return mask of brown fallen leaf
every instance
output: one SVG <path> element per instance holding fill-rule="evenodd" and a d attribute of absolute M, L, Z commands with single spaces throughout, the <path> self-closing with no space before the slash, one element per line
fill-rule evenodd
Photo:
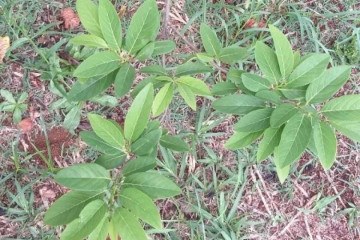
<path fill-rule="evenodd" d="M 3 58 L 4 58 L 6 53 L 10 46 L 10 38 L 7 36 L 3 37 L 0 37 L 0 64 L 3 63 Z"/>
<path fill-rule="evenodd" d="M 18 127 L 21 131 L 21 132 L 25 134 L 31 131 L 33 127 L 33 123 L 31 119 L 29 118 L 25 118 L 27 119 L 24 119 L 18 123 Z"/>
<path fill-rule="evenodd" d="M 60 16 L 64 23 L 64 28 L 67 29 L 73 29 L 78 27 L 80 23 L 80 20 L 76 13 L 74 12 L 72 8 L 66 8 L 62 10 L 61 9 Z"/>

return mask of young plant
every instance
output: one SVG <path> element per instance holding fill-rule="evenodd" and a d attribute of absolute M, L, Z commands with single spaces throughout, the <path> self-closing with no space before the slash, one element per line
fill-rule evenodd
<path fill-rule="evenodd" d="M 157 229 L 161 229 L 162 225 L 159 212 L 153 200 L 170 197 L 181 194 L 179 187 L 164 175 L 152 170 L 156 165 L 156 155 L 159 142 L 164 146 L 183 146 L 187 151 L 187 145 L 179 138 L 164 135 L 159 123 L 155 121 L 149 122 L 150 114 L 154 96 L 154 90 L 152 84 L 148 84 L 144 89 L 139 92 L 129 110 L 123 127 L 111 120 L 107 120 L 96 114 L 89 114 L 89 120 L 93 131 L 81 132 L 81 138 L 90 146 L 103 153 L 94 163 L 89 163 L 74 165 L 59 171 L 55 176 L 55 181 L 72 190 L 54 202 L 45 215 L 45 223 L 54 226 L 67 225 L 61 236 L 61 240 L 81 240 L 85 238 L 97 240 L 104 240 L 108 238 L 115 240 L 120 236 L 122 240 L 144 240 L 148 239 L 143 228 L 143 222 Z M 121 169 L 115 169 L 121 165 Z"/>
<path fill-rule="evenodd" d="M 24 102 L 27 100 L 28 94 L 25 92 L 21 93 L 20 97 L 16 100 L 11 92 L 7 91 L 8 90 L 1 89 L 0 91 L 0 95 L 6 100 L 0 103 L 0 111 L 9 112 L 11 112 L 13 116 L 13 122 L 17 124 L 21 121 L 22 117 L 22 113 L 27 110 L 27 104 Z"/>
<path fill-rule="evenodd" d="M 297 162 L 307 148 L 317 155 L 324 169 L 329 169 L 333 164 L 336 158 L 337 139 L 335 134 L 335 130 L 356 141 L 360 141 L 360 95 L 354 94 L 331 99 L 334 95 L 347 81 L 351 70 L 351 66 L 339 66 L 328 68 L 330 57 L 326 54 L 313 53 L 301 56 L 299 52 L 293 52 L 291 45 L 284 34 L 274 26 L 270 26 L 270 31 L 276 51 L 262 42 L 257 42 L 255 48 L 255 59 L 263 75 L 262 77 L 248 73 L 241 73 L 241 83 L 247 89 L 246 93 L 229 95 L 216 100 L 212 105 L 218 111 L 242 116 L 238 122 L 234 125 L 235 133 L 226 143 L 227 148 L 233 150 L 245 147 L 261 137 L 256 157 L 259 162 L 274 154 L 274 161 L 280 181 L 284 182 L 289 173 L 290 166 Z"/>

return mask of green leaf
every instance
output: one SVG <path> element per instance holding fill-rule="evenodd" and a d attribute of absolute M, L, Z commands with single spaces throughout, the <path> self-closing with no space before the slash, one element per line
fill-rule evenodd
<path fill-rule="evenodd" d="M 137 52 L 150 42 L 155 40 L 159 30 L 160 26 L 160 15 L 158 10 L 157 5 L 155 0 L 146 0 L 138 9 L 133 16 L 126 34 L 126 38 L 125 47 L 127 51 L 131 54 L 135 54 Z"/>
<path fill-rule="evenodd" d="M 79 218 L 70 223 L 61 234 L 60 240 L 82 240 L 92 232 L 97 227 L 104 217 L 106 213 L 107 207 L 103 200 L 94 200 L 85 206 L 85 207 L 81 212 Z"/>
<path fill-rule="evenodd" d="M 133 174 L 141 172 L 145 172 L 154 168 L 155 168 L 156 164 L 156 159 L 151 157 L 143 156 L 145 157 L 139 157 L 133 160 L 130 160 L 124 167 L 122 171 L 122 173 L 124 176 L 128 176 Z"/>
<path fill-rule="evenodd" d="M 234 129 L 239 132 L 257 132 L 265 129 L 269 127 L 270 127 L 270 117 L 274 109 L 270 108 L 263 108 L 265 109 L 261 109 L 255 110 L 249 113 L 244 116 L 234 125 Z"/>
<path fill-rule="evenodd" d="M 124 162 L 126 158 L 126 154 L 124 153 L 120 153 L 122 154 L 118 154 L 112 155 L 104 154 L 99 157 L 95 160 L 95 163 L 103 167 L 108 170 L 113 169 L 117 167 L 122 163 Z"/>
<path fill-rule="evenodd" d="M 294 52 L 294 68 L 296 68 L 301 62 L 301 54 L 299 50 L 298 50 Z"/>
<path fill-rule="evenodd" d="M 99 52 L 94 54 L 88 58 L 78 66 L 74 72 L 74 76 L 78 78 L 89 78 L 99 76 L 104 76 L 112 72 L 118 68 L 120 67 L 120 60 L 119 56 L 115 53 L 110 51 L 102 51 L 104 52 Z"/>
<path fill-rule="evenodd" d="M 208 73 L 213 71 L 212 68 L 202 63 L 197 61 L 195 62 L 190 61 L 180 65 L 178 65 L 176 69 L 175 74 L 176 77 L 185 76 L 203 73 Z"/>
<path fill-rule="evenodd" d="M 233 95 L 229 95 L 221 98 L 213 102 L 213 108 L 218 111 L 224 113 L 229 113 L 238 115 L 245 114 L 252 111 L 265 107 L 265 101 L 261 99 L 254 96 L 248 95 L 241 95 L 235 94 Z"/>
<path fill-rule="evenodd" d="M 203 96 L 207 96 L 211 95 L 211 93 L 207 85 L 202 81 L 198 79 L 188 76 L 182 76 L 176 80 L 176 83 L 179 85 L 184 85 L 191 89 L 191 90 L 194 94 Z"/>
<path fill-rule="evenodd" d="M 158 173 L 142 172 L 138 172 L 140 173 L 135 173 L 126 177 L 123 186 L 127 188 L 132 187 L 130 188 L 135 188 L 143 192 L 149 196 L 153 199 L 165 198 L 175 196 L 181 193 L 181 189 L 173 182 L 169 179 L 162 175 Z"/>
<path fill-rule="evenodd" d="M 2 89 L 0 91 L 0 95 L 8 102 L 14 104 L 16 104 L 17 103 L 12 93 L 6 90 Z"/>
<path fill-rule="evenodd" d="M 99 0 L 99 7 L 98 11 L 99 17 L 99 22 L 102 33 L 103 36 L 109 47 L 114 50 L 120 51 L 122 44 L 122 32 L 121 23 L 116 11 L 114 7 L 110 1 L 108 0 Z"/>
<path fill-rule="evenodd" d="M 277 82 L 281 79 L 281 74 L 276 54 L 275 54 L 274 50 L 262 42 L 258 41 L 257 40 L 255 47 L 255 56 L 256 62 L 262 72 L 272 83 Z"/>
<path fill-rule="evenodd" d="M 221 49 L 219 57 L 220 61 L 228 64 L 232 64 L 245 58 L 247 54 L 247 49 L 239 47 L 233 46 L 229 46 L 231 47 L 228 47 Z"/>
<path fill-rule="evenodd" d="M 108 48 L 108 46 L 106 42 L 101 38 L 95 35 L 87 34 L 83 34 L 76 36 L 70 40 L 70 44 L 71 43 L 75 45 L 80 45 L 92 48 Z"/>
<path fill-rule="evenodd" d="M 162 227 L 161 218 L 158 210 L 152 199 L 147 195 L 141 191 L 140 191 L 135 188 L 125 188 L 120 194 L 120 201 L 123 207 L 127 208 L 129 210 L 137 217 L 141 219 L 145 222 L 157 229 L 161 229 Z"/>
<path fill-rule="evenodd" d="M 278 29 L 272 25 L 269 25 L 270 32 L 273 39 L 274 44 L 275 48 L 275 51 L 279 65 L 280 71 L 283 78 L 284 79 L 288 77 L 292 71 L 294 66 L 294 55 L 292 49 L 292 47 L 290 43 L 284 34 Z"/>
<path fill-rule="evenodd" d="M 153 103 L 154 95 L 154 90 L 152 84 L 148 84 L 145 88 L 141 90 L 134 100 L 128 112 L 125 120 L 124 129 L 124 134 L 126 139 L 133 142 L 140 136 L 146 127 L 149 120 L 151 109 Z"/>
<path fill-rule="evenodd" d="M 265 130 L 263 138 L 260 142 L 258 146 L 257 157 L 257 161 L 259 162 L 266 159 L 269 155 L 273 153 L 274 149 L 279 145 L 283 128 L 269 128 Z"/>
<path fill-rule="evenodd" d="M 67 97 L 69 101 L 83 101 L 88 100 L 98 95 L 104 91 L 106 89 L 114 82 L 115 76 L 115 72 L 109 74 L 104 77 L 100 76 L 92 78 L 84 82 L 78 81 L 73 85 Z"/>
<path fill-rule="evenodd" d="M 330 124 L 338 131 L 347 137 L 351 139 L 356 142 L 360 142 L 360 122 L 356 122 L 338 121 L 331 121 Z"/>
<path fill-rule="evenodd" d="M 339 66 L 327 70 L 318 78 L 311 83 L 307 89 L 306 94 L 306 99 L 307 103 L 319 103 L 324 101 L 332 97 L 345 83 L 349 78 L 351 71 L 351 67 L 347 66 Z"/>
<path fill-rule="evenodd" d="M 108 220 L 108 216 L 105 215 L 102 220 L 101 220 L 99 224 L 89 236 L 88 240 L 106 240 L 108 235 L 108 231 L 109 225 L 110 224 Z"/>
<path fill-rule="evenodd" d="M 267 101 L 269 101 L 275 104 L 280 104 L 282 103 L 281 94 L 279 91 L 273 90 L 261 90 L 255 94 L 255 97 L 257 97 Z"/>
<path fill-rule="evenodd" d="M 115 78 L 115 92 L 117 97 L 121 97 L 123 96 L 130 91 L 132 85 L 135 78 L 135 68 L 129 63 L 124 63 L 126 64 L 122 65 L 117 74 Z"/>
<path fill-rule="evenodd" d="M 285 126 L 281 136 L 281 139 L 278 148 L 278 152 L 275 163 L 277 167 L 283 168 L 298 160 L 308 145 L 311 135 L 312 131 L 311 122 L 309 118 L 302 114 L 298 113 L 291 118 Z"/>
<path fill-rule="evenodd" d="M 200 34 L 202 42 L 206 52 L 210 55 L 213 56 L 217 56 L 219 55 L 222 48 L 221 44 L 214 30 L 212 30 L 209 26 L 204 23 L 202 23 L 200 27 Z"/>
<path fill-rule="evenodd" d="M 324 115 L 332 121 L 359 121 L 360 117 L 360 95 L 348 95 L 330 100 L 329 102 L 325 104 L 321 111 Z"/>
<path fill-rule="evenodd" d="M 189 151 L 189 147 L 187 143 L 179 137 L 172 136 L 168 135 L 163 135 L 160 140 L 160 145 L 166 148 L 176 151 L 180 152 L 184 152 Z"/>
<path fill-rule="evenodd" d="M 98 136 L 106 142 L 118 149 L 122 149 L 125 146 L 124 139 L 122 132 L 117 124 L 113 122 L 103 118 L 99 115 L 95 114 L 88 114 L 88 118 L 90 122 L 90 124 L 93 130 L 96 134 Z"/>
<path fill-rule="evenodd" d="M 299 112 L 299 109 L 295 108 L 293 105 L 284 103 L 276 107 L 276 108 L 273 112 L 270 118 L 270 123 L 271 127 L 276 128 L 277 128 L 284 124 L 296 114 Z"/>
<path fill-rule="evenodd" d="M 157 56 L 166 54 L 172 52 L 176 47 L 174 41 L 170 40 L 165 40 L 161 41 L 155 41 L 154 44 L 154 50 L 152 56 L 155 57 Z"/>
<path fill-rule="evenodd" d="M 79 106 L 74 106 L 66 115 L 63 124 L 64 128 L 70 131 L 70 132 L 74 132 L 74 128 L 75 130 L 78 126 L 80 122 L 81 118 L 81 107 Z"/>
<path fill-rule="evenodd" d="M 167 75 L 167 73 L 166 69 L 159 65 L 149 65 L 151 66 L 147 66 L 140 69 L 141 72 L 144 73 L 158 75 Z"/>
<path fill-rule="evenodd" d="M 110 181 L 109 172 L 104 168 L 99 165 L 91 163 L 86 164 L 79 164 L 68 167 L 61 170 L 55 175 L 55 181 L 64 186 L 69 188 L 73 190 L 84 191 L 101 191 L 106 189 Z"/>
<path fill-rule="evenodd" d="M 153 152 L 156 148 L 159 142 L 162 132 L 160 128 L 158 128 L 146 133 L 143 135 L 131 145 L 131 151 L 137 155 L 138 156 L 142 156 L 147 155 Z"/>
<path fill-rule="evenodd" d="M 116 230 L 120 236 L 122 240 L 146 240 L 148 239 L 145 232 L 140 224 L 134 214 L 128 211 L 127 209 L 121 207 L 116 209 L 113 218 L 114 225 L 116 225 Z"/>
<path fill-rule="evenodd" d="M 271 83 L 266 79 L 258 76 L 254 74 L 245 73 L 243 74 L 242 75 L 242 81 L 245 87 L 251 91 L 256 92 L 263 90 L 266 90 L 271 88 Z"/>
<path fill-rule="evenodd" d="M 144 61 L 151 58 L 153 54 L 155 47 L 155 46 L 154 42 L 152 42 L 148 43 L 144 48 L 142 48 L 136 56 L 136 60 L 137 59 L 140 61 Z"/>
<path fill-rule="evenodd" d="M 87 31 L 92 34 L 101 38 L 102 38 L 102 33 L 100 27 L 98 15 L 98 7 L 94 4 L 92 0 L 77 0 L 76 3 L 76 9 L 77 11 L 82 24 Z"/>
<path fill-rule="evenodd" d="M 237 84 L 235 84 L 231 82 L 222 82 L 214 84 L 211 91 L 212 95 L 227 95 L 236 93 L 238 89 L 236 85 Z"/>
<path fill-rule="evenodd" d="M 317 154 L 322 165 L 324 169 L 328 170 L 329 169 L 330 169 L 334 162 L 336 158 L 337 145 L 337 141 L 336 137 L 335 132 L 327 123 L 317 121 L 313 121 L 313 136 Z"/>
<path fill-rule="evenodd" d="M 276 165 L 276 170 L 280 183 L 283 184 L 288 176 L 289 176 L 290 170 L 290 165 L 286 166 L 282 168 L 281 168 L 277 166 Z"/>
<path fill-rule="evenodd" d="M 235 150 L 243 148 L 249 145 L 259 138 L 263 132 L 264 131 L 259 131 L 261 132 L 251 132 L 253 133 L 248 132 L 244 133 L 245 132 L 235 132 L 235 134 L 229 138 L 225 145 L 226 148 L 230 150 Z"/>
<path fill-rule="evenodd" d="M 47 211 L 44 217 L 44 222 L 49 225 L 53 226 L 64 225 L 69 223 L 75 219 L 78 218 L 80 213 L 87 204 L 92 201 L 101 197 L 104 193 L 94 192 L 83 192 L 71 191 L 62 196 L 57 200 L 51 206 Z"/>
<path fill-rule="evenodd" d="M 154 100 L 152 108 L 152 110 L 154 117 L 158 116 L 162 113 L 164 112 L 171 102 L 172 101 L 174 88 L 173 87 L 173 83 L 167 83 L 162 87 L 155 97 Z"/>
<path fill-rule="evenodd" d="M 330 56 L 326 54 L 313 54 L 305 60 L 298 65 L 294 70 L 289 77 L 287 86 L 292 87 L 298 87 L 307 85 L 312 82 L 317 78 L 324 72 L 328 65 L 330 60 Z"/>
<path fill-rule="evenodd" d="M 299 87 L 301 88 L 285 89 L 280 89 L 280 91 L 287 99 L 294 100 L 301 100 L 305 99 L 306 92 L 306 88 L 308 87 Z"/>
<path fill-rule="evenodd" d="M 109 155 L 122 155 L 123 153 L 123 149 L 119 147 L 112 145 L 105 141 L 101 138 L 96 135 L 95 132 L 89 131 L 82 131 L 81 133 L 80 131 L 80 136 L 83 141 L 87 143 L 86 144 L 90 146 L 96 150 Z"/>
<path fill-rule="evenodd" d="M 187 104 L 195 111 L 196 109 L 196 97 L 194 93 L 192 91 L 188 86 L 182 84 L 178 84 L 178 89 L 180 94 Z"/>

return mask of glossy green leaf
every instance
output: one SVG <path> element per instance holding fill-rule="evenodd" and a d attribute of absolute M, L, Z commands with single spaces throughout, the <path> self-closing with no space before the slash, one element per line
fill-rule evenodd
<path fill-rule="evenodd" d="M 324 115 L 332 121 L 359 121 L 360 117 L 360 95 L 346 95 L 341 97 L 330 100 L 329 102 L 325 104 L 321 111 Z"/>
<path fill-rule="evenodd" d="M 317 154 L 322 165 L 324 169 L 328 170 L 329 169 L 330 169 L 334 162 L 336 158 L 337 145 L 337 141 L 335 133 L 331 126 L 330 126 L 326 123 L 317 121 L 313 121 L 313 136 Z"/>
<path fill-rule="evenodd" d="M 101 191 L 106 189 L 110 181 L 109 172 L 104 168 L 99 165 L 91 163 L 86 164 L 79 164 L 68 167 L 61 170 L 55 175 L 55 181 L 64 186 L 73 190 L 84 191 Z"/>
<path fill-rule="evenodd" d="M 120 192 L 120 201 L 123 207 L 131 211 L 135 216 L 139 218 L 153 227 L 157 229 L 161 229 L 162 227 L 161 219 L 159 211 L 151 198 L 147 195 L 141 191 L 135 188 L 126 188 Z"/>
<path fill-rule="evenodd" d="M 213 71 L 212 68 L 202 63 L 197 61 L 195 62 L 190 61 L 178 66 L 177 66 L 175 74 L 176 77 L 185 76 L 203 73 L 208 73 Z"/>
<path fill-rule="evenodd" d="M 136 56 L 136 60 L 137 59 L 140 61 L 144 61 L 148 59 L 152 58 L 153 53 L 155 48 L 155 43 L 153 42 L 151 42 L 146 45 L 146 46 L 142 48 Z"/>
<path fill-rule="evenodd" d="M 279 145 L 283 128 L 269 128 L 264 131 L 264 135 L 258 146 L 257 157 L 257 161 L 259 162 L 266 159 L 269 155 L 273 153 L 274 149 Z"/>
<path fill-rule="evenodd" d="M 277 175 L 281 184 L 283 184 L 288 176 L 289 176 L 290 170 L 290 165 L 286 166 L 282 168 L 281 168 L 277 166 L 276 165 L 276 169 Z"/>
<path fill-rule="evenodd" d="M 157 5 L 155 0 L 146 0 L 139 8 L 135 13 L 132 18 L 126 35 L 125 46 L 126 49 L 129 53 L 134 54 L 136 53 L 150 42 L 156 39 L 160 26 L 160 16 Z"/>
<path fill-rule="evenodd" d="M 99 52 L 94 54 L 88 58 L 78 66 L 74 72 L 74 76 L 78 78 L 89 78 L 99 76 L 104 76 L 112 72 L 118 68 L 120 67 L 120 60 L 119 56 L 115 53 L 110 51 L 102 51 L 104 52 Z"/>
<path fill-rule="evenodd" d="M 170 104 L 172 100 L 173 96 L 174 86 L 173 88 L 173 83 L 168 83 L 164 85 L 156 95 L 153 103 L 152 110 L 154 117 L 158 116 L 163 113 Z"/>
<path fill-rule="evenodd" d="M 245 87 L 251 91 L 256 92 L 263 90 L 270 89 L 271 87 L 271 83 L 266 79 L 258 76 L 254 74 L 245 73 L 243 74 L 242 75 L 242 81 Z"/>
<path fill-rule="evenodd" d="M 124 167 L 122 171 L 122 173 L 124 176 L 128 176 L 133 174 L 141 172 L 145 172 L 152 169 L 156 166 L 156 159 L 151 157 L 145 156 L 143 157 L 139 157 L 133 160 L 130 160 Z"/>
<path fill-rule="evenodd" d="M 247 49 L 239 47 L 233 46 L 229 46 L 231 47 L 228 47 L 221 49 L 219 56 L 220 61 L 228 64 L 232 64 L 238 61 L 242 60 L 246 57 L 247 53 Z"/>
<path fill-rule="evenodd" d="M 126 209 L 122 207 L 116 209 L 113 218 L 114 226 L 116 226 L 116 229 L 115 229 L 120 236 L 122 240 L 146 240 L 148 239 L 145 232 L 142 227 L 133 213 Z"/>
<path fill-rule="evenodd" d="M 214 30 L 212 30 L 209 26 L 204 23 L 202 23 L 200 27 L 200 34 L 202 42 L 206 52 L 211 56 L 217 56 L 219 55 L 222 48 L 221 44 Z"/>
<path fill-rule="evenodd" d="M 143 192 L 149 196 L 153 199 L 165 198 L 175 196 L 181 193 L 181 189 L 173 182 L 169 179 L 162 175 L 158 173 L 148 172 L 138 172 L 140 173 L 135 173 L 126 177 L 123 186 L 127 188 L 132 187 L 130 188 L 135 188 Z"/>
<path fill-rule="evenodd" d="M 213 102 L 213 108 L 219 112 L 235 114 L 239 115 L 248 113 L 249 112 L 265 107 L 265 101 L 261 99 L 254 96 L 248 95 L 239 95 L 235 94 L 233 95 L 229 95 L 221 98 Z"/>
<path fill-rule="evenodd" d="M 176 47 L 175 42 L 171 40 L 165 40 L 161 41 L 155 41 L 154 44 L 154 49 L 152 55 L 154 57 L 161 55 L 163 55 L 172 52 Z"/>
<path fill-rule="evenodd" d="M 227 95 L 236 93 L 238 90 L 237 85 L 231 82 L 220 82 L 213 85 L 213 86 L 211 91 L 212 95 Z"/>
<path fill-rule="evenodd" d="M 283 168 L 298 160 L 305 150 L 308 145 L 312 132 L 312 128 L 310 119 L 306 116 L 299 113 L 291 118 L 285 126 L 281 136 L 281 139 L 278 148 L 278 152 L 275 163 L 277 167 Z"/>
<path fill-rule="evenodd" d="M 127 157 L 125 153 L 119 153 L 121 154 L 116 154 L 112 155 L 108 154 L 104 154 L 98 157 L 95 161 L 95 163 L 103 167 L 108 170 L 113 169 L 117 167 L 122 163 L 125 161 L 126 157 Z"/>
<path fill-rule="evenodd" d="M 117 97 L 121 97 L 123 96 L 130 91 L 132 85 L 135 78 L 135 69 L 130 63 L 126 63 L 122 65 L 117 74 L 115 78 L 115 92 Z"/>
<path fill-rule="evenodd" d="M 184 85 L 191 89 L 192 92 L 196 95 L 208 96 L 212 94 L 211 93 L 207 85 L 201 80 L 188 76 L 182 76 L 176 80 L 176 83 L 179 85 Z"/>
<path fill-rule="evenodd" d="M 120 20 L 116 11 L 114 7 L 110 1 L 108 0 L 99 0 L 99 7 L 98 11 L 99 17 L 99 22 L 102 33 L 103 36 L 109 47 L 114 50 L 120 51 L 122 44 L 122 30 Z"/>
<path fill-rule="evenodd" d="M 167 135 L 163 135 L 160 140 L 160 142 L 161 146 L 162 146 L 169 149 L 180 152 L 184 152 L 189 151 L 189 147 L 187 143 L 179 137 Z"/>
<path fill-rule="evenodd" d="M 61 234 L 60 240 L 82 240 L 92 232 L 99 224 L 104 217 L 107 211 L 107 207 L 104 201 L 100 200 L 94 200 L 85 206 L 85 208 L 80 212 L 79 218 L 70 223 Z"/>
<path fill-rule="evenodd" d="M 284 124 L 296 114 L 299 112 L 299 109 L 295 108 L 293 105 L 284 103 L 276 107 L 276 108 L 273 112 L 270 118 L 270 123 L 271 127 L 276 128 L 277 128 Z"/>
<path fill-rule="evenodd" d="M 339 121 L 331 121 L 330 124 L 338 131 L 342 134 L 356 142 L 360 142 L 360 123 L 359 121 L 355 122 Z"/>
<path fill-rule="evenodd" d="M 290 43 L 284 34 L 278 29 L 272 25 L 269 25 L 269 29 L 274 42 L 275 50 L 281 74 L 283 78 L 284 79 L 285 79 L 289 76 L 293 69 L 294 65 L 294 55 L 292 49 L 292 47 Z"/>
<path fill-rule="evenodd" d="M 108 231 L 109 225 L 108 217 L 109 216 L 105 215 L 98 225 L 90 235 L 89 234 L 88 240 L 106 240 L 108 235 Z"/>
<path fill-rule="evenodd" d="M 255 110 L 251 112 L 240 118 L 240 120 L 234 125 L 234 129 L 239 132 L 257 132 L 265 129 L 269 127 L 270 127 L 270 117 L 274 109 L 270 108 L 263 108 L 265 109 L 261 109 Z"/>
<path fill-rule="evenodd" d="M 140 69 L 141 72 L 144 73 L 158 75 L 167 75 L 167 73 L 166 69 L 159 65 L 149 65 L 151 66 L 147 66 Z"/>
<path fill-rule="evenodd" d="M 119 149 L 123 148 L 125 144 L 124 142 L 124 138 L 122 132 L 117 124 L 109 120 L 103 118 L 99 115 L 95 114 L 88 114 L 88 118 L 91 126 L 96 135 L 98 136 L 106 142 L 115 147 Z"/>
<path fill-rule="evenodd" d="M 178 89 L 181 96 L 190 107 L 195 111 L 196 109 L 196 97 L 194 93 L 193 93 L 191 88 L 187 86 L 182 84 L 178 84 Z"/>
<path fill-rule="evenodd" d="M 265 44 L 263 42 L 257 41 L 255 47 L 255 60 L 263 74 L 270 80 L 273 82 L 278 82 L 281 78 L 281 74 L 277 58 L 275 51 Z"/>
<path fill-rule="evenodd" d="M 76 9 L 77 11 L 82 24 L 87 31 L 92 34 L 101 38 L 102 38 L 102 33 L 100 27 L 98 15 L 98 8 L 94 3 L 92 0 L 77 0 L 76 3 Z"/>
<path fill-rule="evenodd" d="M 347 66 L 339 66 L 327 70 L 318 78 L 311 83 L 307 89 L 306 94 L 306 99 L 307 103 L 319 103 L 324 101 L 332 97 L 345 83 L 349 78 L 351 71 L 351 67 Z"/>
<path fill-rule="evenodd" d="M 126 139 L 131 141 L 135 141 L 143 132 L 146 127 L 149 120 L 151 109 L 153 103 L 154 95 L 154 90 L 152 84 L 148 84 L 145 88 L 141 90 L 134 100 L 128 112 L 125 120 L 124 129 L 124 134 Z"/>
<path fill-rule="evenodd" d="M 158 128 L 144 134 L 137 140 L 131 145 L 131 151 L 134 153 L 138 156 L 142 156 L 147 155 L 153 152 L 156 148 L 159 142 L 162 132 L 160 128 Z"/>
<path fill-rule="evenodd" d="M 231 150 L 235 150 L 243 148 L 249 145 L 259 138 L 263 132 L 264 131 L 259 131 L 261 132 L 245 132 L 247 133 L 241 132 L 237 132 L 229 138 L 225 145 L 226 148 Z"/>
<path fill-rule="evenodd" d="M 101 38 L 95 35 L 87 34 L 83 34 L 76 36 L 70 40 L 70 44 L 71 43 L 75 45 L 78 45 L 95 48 L 108 48 L 108 46 L 106 42 Z"/>
<path fill-rule="evenodd" d="M 69 223 L 75 219 L 78 218 L 80 213 L 87 204 L 92 201 L 101 197 L 104 193 L 94 192 L 86 192 L 70 191 L 55 201 L 47 211 L 44 217 L 44 222 L 49 225 L 53 226 L 64 225 Z"/>
<path fill-rule="evenodd" d="M 96 150 L 109 155 L 122 155 L 123 153 L 123 148 L 118 146 L 113 146 L 115 145 L 110 144 L 95 134 L 95 132 L 89 131 L 81 131 L 80 134 L 81 139 L 88 145 L 95 149 Z"/>
<path fill-rule="evenodd" d="M 324 72 L 328 65 L 330 60 L 330 56 L 326 54 L 313 54 L 305 60 L 298 65 L 291 74 L 288 79 L 288 82 L 287 86 L 292 87 L 298 87 L 307 85 L 312 82 L 316 79 Z"/>

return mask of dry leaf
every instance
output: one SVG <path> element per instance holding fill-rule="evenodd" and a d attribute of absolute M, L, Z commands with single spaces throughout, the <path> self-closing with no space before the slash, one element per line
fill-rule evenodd
<path fill-rule="evenodd" d="M 72 8 L 66 8 L 62 10 L 61 11 L 60 16 L 63 20 L 65 29 L 73 29 L 78 27 L 80 23 L 79 17 L 77 15 L 73 10 Z"/>
<path fill-rule="evenodd" d="M 10 46 L 10 38 L 7 36 L 3 37 L 0 37 L 0 64 L 3 63 L 3 58 L 4 58 L 6 53 Z"/>
<path fill-rule="evenodd" d="M 27 119 L 24 119 L 18 123 L 18 126 L 22 133 L 27 133 L 31 131 L 33 127 L 33 123 L 31 119 L 29 118 L 25 118 Z"/>
<path fill-rule="evenodd" d="M 127 6 L 126 5 L 122 5 L 120 8 L 119 12 L 118 10 L 118 15 L 120 19 L 124 17 L 126 13 L 127 9 Z"/>

